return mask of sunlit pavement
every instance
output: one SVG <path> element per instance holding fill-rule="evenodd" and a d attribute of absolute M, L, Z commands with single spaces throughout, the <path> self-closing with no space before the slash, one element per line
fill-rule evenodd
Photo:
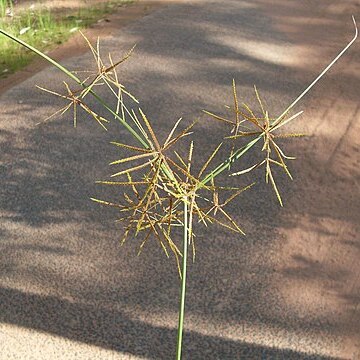
<path fill-rule="evenodd" d="M 84 114 L 78 118 L 78 127 L 73 130 L 71 113 L 41 126 L 35 125 L 62 106 L 61 101 L 35 89 L 35 84 L 62 92 L 64 76 L 54 69 L 47 68 L 0 97 L 1 185 L 0 216 L 0 359 L 172 359 L 175 351 L 179 281 L 175 261 L 165 257 L 156 242 L 148 243 L 140 257 L 136 256 L 140 241 L 132 238 L 121 248 L 122 226 L 114 223 L 117 213 L 90 202 L 89 197 L 115 199 L 117 190 L 94 185 L 95 180 L 107 179 L 111 173 L 107 163 L 122 155 L 108 143 L 113 140 L 127 141 L 129 135 L 115 122 L 106 133 Z M 284 176 L 278 176 L 279 187 L 284 197 L 284 208 L 280 208 L 270 187 L 264 184 L 262 170 L 255 174 L 258 185 L 229 207 L 248 235 L 241 238 L 215 227 L 197 229 L 197 260 L 189 268 L 184 359 L 359 359 L 360 302 L 359 179 L 359 46 L 357 42 L 331 71 L 296 108 L 306 112 L 290 129 L 309 134 L 307 138 L 283 142 L 285 150 L 298 158 L 290 167 L 296 179 L 291 182 Z M 305 1 L 184 1 L 163 7 L 112 35 L 101 45 L 104 56 L 111 51 L 115 60 L 136 43 L 136 52 L 120 71 L 121 80 L 138 99 L 162 140 L 181 115 L 189 122 L 200 116 L 195 140 L 200 165 L 220 139 L 221 125 L 206 117 L 202 108 L 225 115 L 224 105 L 232 103 L 231 81 L 236 78 L 239 98 L 255 106 L 253 84 L 257 85 L 271 115 L 276 116 L 301 92 L 353 36 L 352 14 L 359 14 L 359 1 Z M 69 59 L 64 64 L 74 70 L 95 68 L 90 52 L 80 58 Z M 253 165 L 249 157 L 238 169 Z"/>

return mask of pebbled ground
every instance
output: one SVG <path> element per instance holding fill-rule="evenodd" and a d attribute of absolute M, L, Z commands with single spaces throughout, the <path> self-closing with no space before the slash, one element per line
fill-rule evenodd
<path fill-rule="evenodd" d="M 91 202 L 88 197 L 116 196 L 116 192 L 94 185 L 95 180 L 107 178 L 110 172 L 107 164 L 119 155 L 108 143 L 112 140 L 126 139 L 125 131 L 114 125 L 107 134 L 84 116 L 79 118 L 78 127 L 73 130 L 71 115 L 37 126 L 39 121 L 61 106 L 61 102 L 35 89 L 36 84 L 59 91 L 64 77 L 56 69 L 47 68 L 4 93 L 0 99 L 0 181 L 0 359 L 172 359 L 175 350 L 178 296 L 178 279 L 174 261 L 166 259 L 155 242 L 149 243 L 142 256 L 136 257 L 138 241 L 130 241 L 120 248 L 121 227 L 113 222 L 116 214 Z M 306 112 L 292 128 L 308 134 L 307 138 L 284 144 L 288 152 L 299 157 L 291 168 L 296 180 L 290 182 L 280 176 L 279 185 L 285 199 L 284 208 L 279 208 L 270 188 L 260 182 L 254 190 L 246 194 L 231 208 L 248 235 L 242 239 L 220 229 L 210 228 L 198 233 L 198 258 L 189 268 L 184 359 L 360 359 L 360 309 L 359 220 L 360 206 L 359 127 L 359 46 L 357 42 L 348 53 L 296 108 Z M 318 1 L 262 0 L 221 0 L 215 1 L 184 1 L 161 8 L 124 28 L 115 31 L 102 43 L 103 54 L 112 51 L 115 59 L 137 42 L 136 54 L 122 68 L 121 79 L 137 97 L 162 138 L 171 128 L 172 122 L 182 115 L 188 122 L 200 116 L 195 145 L 201 161 L 218 138 L 221 127 L 201 114 L 202 109 L 226 113 L 222 105 L 231 103 L 231 80 L 237 79 L 239 97 L 254 104 L 253 84 L 257 85 L 271 114 L 279 114 L 339 51 L 353 35 L 351 14 L 359 14 L 359 1 Z M 93 67 L 90 52 L 82 56 L 68 59 L 64 63 L 73 70 Z"/>

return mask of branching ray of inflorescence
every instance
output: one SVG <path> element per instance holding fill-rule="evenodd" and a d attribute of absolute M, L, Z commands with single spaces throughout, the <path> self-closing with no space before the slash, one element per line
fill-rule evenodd
<path fill-rule="evenodd" d="M 113 141 L 113 145 L 132 152 L 131 156 L 113 161 L 111 166 L 131 165 L 114 173 L 112 177 L 127 177 L 119 181 L 99 181 L 100 184 L 126 187 L 124 195 L 125 204 L 117 204 L 102 200 L 92 199 L 100 203 L 118 207 L 122 215 L 120 220 L 126 223 L 123 242 L 133 230 L 135 235 L 144 231 L 145 235 L 140 247 L 141 252 L 151 234 L 155 235 L 164 251 L 168 255 L 167 247 L 174 253 L 180 270 L 178 257 L 182 255 L 171 236 L 172 227 L 184 226 L 182 204 L 185 200 L 189 213 L 189 239 L 195 252 L 193 225 L 194 219 L 206 226 L 211 223 L 217 223 L 235 232 L 244 233 L 232 217 L 224 210 L 224 206 L 253 185 L 232 188 L 215 185 L 215 179 L 226 170 L 232 169 L 232 165 L 259 142 L 263 141 L 262 151 L 264 159 L 248 168 L 240 171 L 233 171 L 231 175 L 238 176 L 249 172 L 261 166 L 265 166 L 265 182 L 270 182 L 281 205 L 282 199 L 274 178 L 273 166 L 282 168 L 288 176 L 293 178 L 285 161 L 295 159 L 286 155 L 277 142 L 277 138 L 302 136 L 302 134 L 277 134 L 277 130 L 295 120 L 302 112 L 289 116 L 290 111 L 325 74 L 355 41 L 358 35 L 358 30 L 353 16 L 355 31 L 354 37 L 334 59 L 294 101 L 277 118 L 271 118 L 255 86 L 255 93 L 261 112 L 261 116 L 256 116 L 254 111 L 246 104 L 240 105 L 237 95 L 235 80 L 232 87 L 234 104 L 232 108 L 235 120 L 230 120 L 205 110 L 208 115 L 230 127 L 230 135 L 224 139 L 232 142 L 230 155 L 216 167 L 204 175 L 218 153 L 221 144 L 211 153 L 198 174 L 194 175 L 191 166 L 193 158 L 194 147 L 192 142 L 186 157 L 173 150 L 173 146 L 191 134 L 194 123 L 176 135 L 181 119 L 176 122 L 165 142 L 161 145 L 150 122 L 144 112 L 139 107 L 138 112 L 128 108 L 124 101 L 124 95 L 137 103 L 137 99 L 120 84 L 116 68 L 129 58 L 134 48 L 118 61 L 114 62 L 109 53 L 109 65 L 106 65 L 101 56 L 99 39 L 94 47 L 84 35 L 95 61 L 96 71 L 83 80 L 76 75 L 46 55 L 19 39 L 1 30 L 0 32 L 39 55 L 54 65 L 79 85 L 80 89 L 72 90 L 65 81 L 66 94 L 40 88 L 68 101 L 68 104 L 49 117 L 62 114 L 72 107 L 74 111 L 74 126 L 77 120 L 77 108 L 83 109 L 105 129 L 109 120 L 99 115 L 85 103 L 85 97 L 90 94 L 116 119 L 125 127 L 141 147 Z M 117 104 L 115 110 L 94 90 L 101 85 L 105 85 L 116 98 Z M 232 192 L 222 204 L 219 200 L 219 192 Z M 249 139 L 240 149 L 236 142 L 240 139 Z"/>
<path fill-rule="evenodd" d="M 270 165 L 273 164 L 281 166 L 290 178 L 292 177 L 285 163 L 285 159 L 291 160 L 296 158 L 286 156 L 283 152 L 279 145 L 275 143 L 275 138 L 304 136 L 301 134 L 280 134 L 276 135 L 275 131 L 284 126 L 302 114 L 302 110 L 294 115 L 287 117 L 289 113 L 294 107 L 329 70 L 341 57 L 350 47 L 354 43 L 358 36 L 358 30 L 354 16 L 352 16 L 355 31 L 352 39 L 310 84 L 276 119 L 270 119 L 268 113 L 264 108 L 259 94 L 255 86 L 255 91 L 262 113 L 262 117 L 256 117 L 253 111 L 245 103 L 243 111 L 239 109 L 236 92 L 235 81 L 233 81 L 234 106 L 235 120 L 230 120 L 207 111 L 203 111 L 214 119 L 230 125 L 234 134 L 226 138 L 235 140 L 235 139 L 243 137 L 255 136 L 255 138 L 239 149 L 231 153 L 231 155 L 203 178 L 201 182 L 201 186 L 207 184 L 220 174 L 241 157 L 263 138 L 264 142 L 262 149 L 266 154 L 264 160 L 247 169 L 233 173 L 232 176 L 241 175 L 254 169 L 264 164 L 266 165 L 266 181 L 270 180 L 279 201 L 282 206 L 282 200 L 274 179 Z M 251 124 L 253 130 L 247 131 L 239 131 L 243 123 Z M 272 147 L 279 160 L 275 160 L 270 157 Z M 249 129 L 246 125 L 244 129 Z"/>

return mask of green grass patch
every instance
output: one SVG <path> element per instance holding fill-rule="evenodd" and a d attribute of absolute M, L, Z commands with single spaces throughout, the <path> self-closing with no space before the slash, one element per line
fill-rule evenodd
<path fill-rule="evenodd" d="M 48 9 L 44 7 L 36 7 L 18 10 L 9 0 L 0 0 L 0 28 L 18 37 L 24 41 L 42 51 L 47 51 L 64 42 L 79 29 L 83 29 L 95 23 L 106 15 L 114 12 L 119 7 L 125 4 L 129 4 L 133 0 L 116 0 L 110 1 L 94 6 L 79 8 L 66 13 L 60 11 L 52 12 Z M 29 64 L 34 56 L 34 54 L 5 37 L 0 35 L 0 78 L 4 78 Z"/>

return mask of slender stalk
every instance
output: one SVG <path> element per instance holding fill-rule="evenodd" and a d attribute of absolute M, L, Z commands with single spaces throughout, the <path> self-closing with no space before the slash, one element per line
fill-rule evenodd
<path fill-rule="evenodd" d="M 177 336 L 177 343 L 176 360 L 181 360 L 182 345 L 183 327 L 184 318 L 185 310 L 185 305 L 186 283 L 187 261 L 188 232 L 188 202 L 186 197 L 183 202 L 184 206 L 184 219 L 183 232 L 184 230 L 183 237 L 183 257 L 182 268 L 181 289 L 179 310 L 178 333 Z"/>
<path fill-rule="evenodd" d="M 86 84 L 73 73 L 50 57 L 45 54 L 29 44 L 16 37 L 9 33 L 4 30 L 0 29 L 0 34 L 2 34 L 28 49 L 44 59 L 53 65 L 85 89 L 88 87 Z M 132 128 L 129 123 L 126 122 L 124 118 L 120 116 L 117 112 L 113 111 L 109 105 L 94 91 L 90 88 L 89 92 L 100 104 L 116 118 L 119 120 L 119 121 L 128 131 L 144 148 L 149 149 L 150 147 L 147 141 Z M 171 171 L 170 166 L 162 165 L 163 172 L 167 175 L 170 180 L 174 181 L 175 185 L 177 185 L 177 181 Z"/>
<path fill-rule="evenodd" d="M 272 124 L 272 127 L 274 127 L 280 123 L 283 119 L 286 114 L 292 109 L 329 70 L 351 46 L 354 43 L 358 36 L 358 30 L 354 16 L 352 16 L 355 31 L 354 35 L 352 39 L 343 49 L 325 68 L 305 89 L 283 112 Z M 208 174 L 204 178 L 200 183 L 199 186 L 205 185 L 214 178 L 225 170 L 228 169 L 230 164 L 237 160 L 249 150 L 254 145 L 259 141 L 262 135 L 260 135 L 243 147 L 234 152 L 231 156 L 224 161 Z"/>
<path fill-rule="evenodd" d="M 57 62 L 53 59 L 29 44 L 1 29 L 0 28 L 0 33 L 6 36 L 21 45 L 38 55 L 53 65 L 85 89 L 87 88 L 87 85 L 73 73 Z M 96 100 L 108 111 L 116 118 L 120 121 L 120 122 L 139 143 L 145 148 L 149 148 L 149 144 L 118 114 L 114 111 L 111 108 L 100 96 L 91 89 L 89 91 Z"/>
<path fill-rule="evenodd" d="M 274 122 L 272 126 L 277 125 L 283 118 L 311 89 L 339 59 L 349 48 L 354 43 L 358 36 L 358 30 L 354 16 L 352 16 L 355 32 L 354 37 L 323 71 L 319 74 L 307 88 L 298 96 Z M 261 136 L 259 136 L 243 147 L 239 149 L 207 175 L 204 178 L 199 184 L 199 187 L 205 185 L 214 178 L 225 170 L 228 169 L 230 164 L 237 160 L 249 150 L 256 143 L 260 140 Z M 12 35 L 1 29 L 0 28 L 0 33 L 8 37 L 42 57 L 66 74 L 75 81 L 85 88 L 86 86 L 80 79 L 57 62 L 35 48 Z M 134 138 L 142 144 L 145 148 L 149 148 L 148 143 L 123 119 L 116 113 L 92 90 L 89 92 L 113 115 L 124 125 Z M 173 177 L 167 166 L 162 169 L 170 179 L 174 180 Z"/>
<path fill-rule="evenodd" d="M 295 100 L 291 103 L 275 121 L 273 124 L 274 125 L 278 124 L 289 111 L 307 94 L 310 90 L 325 74 L 340 58 L 350 47 L 355 41 L 357 39 L 358 35 L 358 30 L 354 16 L 352 16 L 355 31 L 354 36 L 352 39 L 343 49 L 326 67 L 313 81 Z"/>
<path fill-rule="evenodd" d="M 231 164 L 242 156 L 249 150 L 261 139 L 262 135 L 259 135 L 245 146 L 237 150 L 229 157 L 224 161 L 208 174 L 205 176 L 203 180 L 199 183 L 199 188 L 203 185 L 205 185 L 225 170 L 228 169 Z"/>

